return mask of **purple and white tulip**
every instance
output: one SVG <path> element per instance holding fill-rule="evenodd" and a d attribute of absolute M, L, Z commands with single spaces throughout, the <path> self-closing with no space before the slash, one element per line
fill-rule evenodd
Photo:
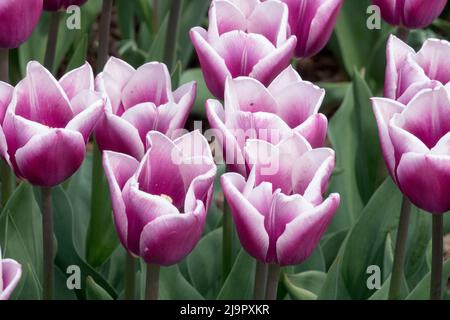
<path fill-rule="evenodd" d="M 109 151 L 103 152 L 103 164 L 109 185 L 112 200 L 115 224 L 121 242 L 126 249 L 133 254 L 141 257 L 148 263 L 167 266 L 178 263 L 191 252 L 201 237 L 205 222 L 206 215 L 211 202 L 216 169 L 209 146 L 205 138 L 197 131 L 186 134 L 172 141 L 168 137 L 157 131 L 153 131 L 148 134 L 148 150 L 140 162 L 134 158 L 125 154 Z"/>
<path fill-rule="evenodd" d="M 443 11 L 448 0 L 372 0 L 373 4 L 379 6 L 383 19 L 387 22 L 392 25 L 405 27 L 409 29 L 417 29 L 424 28 L 431 24 Z"/>
<path fill-rule="evenodd" d="M 447 60 L 450 54 L 450 44 L 447 40 L 429 39 L 425 41 L 421 49 L 416 53 L 413 49 L 396 37 L 392 35 L 389 39 L 387 46 L 387 62 L 385 82 L 385 97 L 396 100 L 406 105 L 419 91 L 428 88 L 434 88 L 441 84 L 446 85 L 450 80 L 450 66 Z"/>
<path fill-rule="evenodd" d="M 380 98 L 373 98 L 372 103 L 378 126 L 381 145 L 386 164 L 392 177 L 404 194 L 418 207 L 435 214 L 442 214 L 450 209 L 450 199 L 448 195 L 450 176 L 450 153 L 449 149 L 450 133 L 450 100 L 448 91 L 444 86 L 440 85 L 432 89 L 424 89 L 412 98 L 406 105 L 392 99 Z"/>
<path fill-rule="evenodd" d="M 291 33 L 297 37 L 297 46 L 295 52 L 296 57 L 301 58 L 305 58 L 313 56 L 323 49 L 331 37 L 338 16 L 344 0 L 280 0 L 288 5 L 289 9 L 289 24 Z"/>
<path fill-rule="evenodd" d="M 328 148 L 312 149 L 310 145 L 301 135 L 294 133 L 291 137 L 284 139 L 277 145 L 261 140 L 251 139 L 246 142 L 244 150 L 246 156 L 254 165 L 252 170 L 247 180 L 241 175 L 237 173 L 227 173 L 221 177 L 222 188 L 226 199 L 230 206 L 240 240 L 246 251 L 256 259 L 262 262 L 283 265 L 299 264 L 307 259 L 316 247 L 335 213 L 340 201 L 339 194 L 331 194 L 325 201 L 322 195 L 326 191 L 329 179 L 333 171 L 335 160 L 334 151 Z"/>
<path fill-rule="evenodd" d="M 295 36 L 288 37 L 288 7 L 279 1 L 271 0 L 263 2 L 259 0 L 213 0 L 209 12 L 209 26 L 207 31 L 198 26 L 191 29 L 190 36 L 198 56 L 207 86 L 213 95 L 219 99 L 223 98 L 225 82 L 228 77 L 248 76 L 254 78 L 267 85 L 284 69 L 289 65 L 297 42 Z"/>
<path fill-rule="evenodd" d="M 1 251 L 0 249 L 0 300 L 8 300 L 10 297 L 13 291 L 16 287 L 21 277 L 22 273 L 22 269 L 21 265 L 14 260 L 10 259 L 3 259 Z"/>
<path fill-rule="evenodd" d="M 11 101 L 6 111 L 3 123 L 4 140 L 0 134 L 1 149 L 5 159 L 12 167 L 17 175 L 35 185 L 49 187 L 57 185 L 65 180 L 78 170 L 82 163 L 86 152 L 86 144 L 92 131 L 103 111 L 104 105 L 104 99 L 98 94 L 94 92 L 94 80 L 91 67 L 87 64 L 66 74 L 59 82 L 42 66 L 36 62 L 30 62 L 27 67 L 27 76 L 13 89 Z M 11 88 L 2 83 L 4 90 L 10 92 Z M 7 105 L 0 101 L 2 108 Z"/>
<path fill-rule="evenodd" d="M 43 4 L 43 0 L 2 0 L 0 4 L 0 48 L 8 49 L 18 47 L 30 37 L 38 22 L 42 12 Z"/>
<path fill-rule="evenodd" d="M 172 92 L 170 75 L 166 66 L 161 63 L 153 62 L 145 64 L 136 70 L 125 62 L 119 59 L 112 57 L 107 63 L 103 71 L 96 77 L 96 89 L 107 96 L 107 101 L 105 111 L 95 131 L 95 136 L 100 150 L 109 150 L 127 154 L 139 159 L 143 158 L 145 151 L 146 136 L 149 131 L 155 130 L 172 137 L 177 134 L 177 130 L 183 129 L 196 97 L 196 82 L 191 82 L 181 86 L 176 91 Z"/>
<path fill-rule="evenodd" d="M 224 108 L 218 100 L 208 100 L 206 104 L 207 115 L 211 127 L 217 131 L 216 138 L 223 152 L 226 163 L 231 171 L 237 172 L 246 177 L 251 169 L 244 159 L 243 149 L 247 139 L 252 138 L 261 139 L 275 144 L 283 139 L 291 136 L 293 132 L 299 132 L 314 148 L 323 146 L 327 130 L 327 118 L 322 114 L 318 112 L 326 92 L 308 81 L 303 81 L 295 70 L 289 65 L 267 88 L 257 80 L 247 77 L 241 77 L 234 79 L 230 79 L 226 82 Z"/>

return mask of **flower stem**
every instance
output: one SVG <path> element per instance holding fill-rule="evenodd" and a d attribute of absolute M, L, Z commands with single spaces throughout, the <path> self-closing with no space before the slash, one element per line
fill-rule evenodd
<path fill-rule="evenodd" d="M 160 9 L 159 0 L 153 0 L 153 27 L 155 35 L 157 33 L 159 29 L 160 20 L 159 7 Z"/>
<path fill-rule="evenodd" d="M 265 296 L 266 284 L 268 268 L 266 264 L 262 262 L 258 261 L 257 260 L 255 277 L 254 292 L 254 300 L 263 300 Z"/>
<path fill-rule="evenodd" d="M 397 28 L 397 37 L 403 41 L 403 42 L 407 43 L 409 36 L 410 30 L 406 28 L 401 26 Z"/>
<path fill-rule="evenodd" d="M 41 188 L 42 206 L 42 213 L 43 235 L 43 261 L 44 265 L 43 294 L 43 300 L 51 300 L 53 297 L 54 275 L 53 260 L 54 260 L 53 245 L 53 222 L 52 201 L 51 188 L 43 187 Z"/>
<path fill-rule="evenodd" d="M 391 300 L 397 300 L 401 298 L 401 285 L 404 274 L 404 269 L 406 252 L 406 248 L 409 225 L 410 216 L 411 210 L 411 202 L 404 196 L 403 198 L 399 222 L 394 256 L 393 266 L 391 279 L 390 283 L 389 298 Z"/>
<path fill-rule="evenodd" d="M 109 46 L 110 30 L 112 11 L 113 4 L 113 0 L 103 0 L 102 13 L 100 22 L 99 33 L 99 44 L 97 56 L 97 73 L 101 72 L 105 65 L 107 61 L 108 57 Z"/>
<path fill-rule="evenodd" d="M 266 300 L 276 300 L 277 298 L 277 294 L 279 278 L 281 269 L 279 265 L 277 264 L 270 264 L 268 267 L 267 283 L 266 290 Z"/>
<path fill-rule="evenodd" d="M 11 170 L 11 169 L 4 161 L 0 161 L 1 192 L 1 200 L 2 208 L 5 206 L 12 193 L 14 189 L 15 179 L 14 175 Z M 9 83 L 9 49 L 0 49 L 0 81 L 3 81 Z"/>
<path fill-rule="evenodd" d="M 222 270 L 222 279 L 224 283 L 228 276 L 231 270 L 232 264 L 232 227 L 233 227 L 232 223 L 232 219 L 229 206 L 226 200 L 224 200 L 223 207 L 223 233 L 222 256 L 223 261 Z"/>
<path fill-rule="evenodd" d="M 51 17 L 49 29 L 47 41 L 46 53 L 45 54 L 44 65 L 51 73 L 53 69 L 56 51 L 58 34 L 59 29 L 60 15 L 60 11 L 56 11 L 51 14 Z"/>
<path fill-rule="evenodd" d="M 136 259 L 128 252 L 126 254 L 126 262 L 125 285 L 124 296 L 125 300 L 134 300 L 135 298 L 135 263 Z"/>
<path fill-rule="evenodd" d="M 430 295 L 430 300 L 442 300 L 442 284 L 443 262 L 443 214 L 438 215 L 433 215 L 432 226 L 432 267 L 431 272 Z"/>
<path fill-rule="evenodd" d="M 176 50 L 176 45 L 178 37 L 178 33 L 180 17 L 181 10 L 182 4 L 182 0 L 172 0 L 170 12 L 169 17 L 168 27 L 165 46 L 164 57 L 164 61 L 171 73 L 175 64 Z"/>
<path fill-rule="evenodd" d="M 158 300 L 159 292 L 159 283 L 160 265 L 148 264 L 147 267 L 146 289 L 145 295 L 145 299 L 148 300 Z"/>

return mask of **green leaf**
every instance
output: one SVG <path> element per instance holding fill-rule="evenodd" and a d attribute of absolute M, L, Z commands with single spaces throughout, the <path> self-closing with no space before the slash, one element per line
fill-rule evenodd
<path fill-rule="evenodd" d="M 57 187 L 52 189 L 52 200 L 54 212 L 54 228 L 56 237 L 58 241 L 58 248 L 55 260 L 56 265 L 63 271 L 67 270 L 68 266 L 75 265 L 80 268 L 82 277 L 81 290 L 76 291 L 77 296 L 82 299 L 86 297 L 86 283 L 85 279 L 89 276 L 93 278 L 95 282 L 105 289 L 113 298 L 117 298 L 117 294 L 114 289 L 110 286 L 106 280 L 81 258 L 77 252 L 73 243 L 73 211 L 68 197 L 62 187 Z"/>
<path fill-rule="evenodd" d="M 187 260 L 188 273 L 194 287 L 206 298 L 214 298 L 216 295 L 220 285 L 221 277 L 222 255 L 218 253 L 218 248 L 222 248 L 222 228 L 219 228 L 205 235 L 200 241 L 196 247 L 188 257 Z"/>
<path fill-rule="evenodd" d="M 19 283 L 15 291 L 13 292 L 12 299 L 41 299 L 42 259 L 42 226 L 40 210 L 35 200 L 32 187 L 26 183 L 21 183 L 12 195 L 0 216 L 0 245 L 2 249 L 3 257 L 14 259 L 22 265 L 23 274 Z"/>
<path fill-rule="evenodd" d="M 331 113 L 334 109 L 340 105 L 344 99 L 347 92 L 352 83 L 348 82 L 339 82 L 335 83 L 329 82 L 320 82 L 315 84 L 321 88 L 325 89 L 326 93 L 325 97 L 320 110 L 323 113 L 327 114 Z"/>
<path fill-rule="evenodd" d="M 326 278 L 326 274 L 322 272 L 318 271 L 307 271 L 302 273 L 296 274 L 283 274 L 283 282 L 292 299 L 301 300 L 315 300 L 320 292 Z"/>
<path fill-rule="evenodd" d="M 164 57 L 164 53 L 168 23 L 168 16 L 167 14 L 161 24 L 157 34 L 156 34 L 154 38 L 147 57 L 145 61 L 163 61 Z"/>
<path fill-rule="evenodd" d="M 341 257 L 342 256 L 338 255 L 328 271 L 326 278 L 324 282 L 321 290 L 317 297 L 318 300 L 345 300 L 352 299 L 346 287 L 342 277 L 341 268 Z"/>
<path fill-rule="evenodd" d="M 408 300 L 428 300 L 430 292 L 430 286 L 431 272 L 429 272 L 420 282 L 410 293 L 406 298 Z M 450 259 L 444 262 L 443 267 L 442 283 L 444 284 L 443 287 L 446 288 L 446 285 L 450 276 Z M 450 298 L 446 290 L 442 290 L 444 291 L 444 299 L 449 300 Z"/>
<path fill-rule="evenodd" d="M 107 291 L 97 284 L 92 277 L 88 276 L 86 282 L 87 289 L 86 290 L 86 296 L 88 300 L 113 300 L 113 299 L 107 292 Z"/>
<path fill-rule="evenodd" d="M 67 67 L 66 72 L 74 69 L 83 65 L 86 60 L 87 51 L 88 47 L 88 41 L 89 39 L 87 34 L 86 33 L 82 36 L 81 40 L 76 47 L 75 51 L 71 58 Z"/>
<path fill-rule="evenodd" d="M 325 261 L 326 269 L 327 270 L 330 268 L 341 247 L 341 246 L 347 235 L 348 230 L 342 230 L 330 234 L 322 239 L 322 244 L 321 246 Z"/>
<path fill-rule="evenodd" d="M 308 259 L 302 263 L 298 265 L 292 267 L 293 271 L 293 273 L 301 273 L 301 272 L 314 270 L 315 271 L 320 271 L 325 272 L 326 270 L 325 260 L 321 246 L 319 244 Z"/>

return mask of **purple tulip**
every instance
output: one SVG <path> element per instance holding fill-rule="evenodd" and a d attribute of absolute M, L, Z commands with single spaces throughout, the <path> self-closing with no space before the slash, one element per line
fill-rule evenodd
<path fill-rule="evenodd" d="M 103 154 L 103 164 L 108 181 L 113 205 L 114 220 L 121 242 L 125 248 L 133 254 L 141 257 L 148 263 L 162 265 L 169 265 L 176 264 L 191 252 L 201 237 L 205 222 L 206 215 L 211 201 L 216 168 L 206 139 L 197 131 L 182 136 L 173 141 L 158 131 L 151 131 L 148 135 L 148 150 L 140 163 L 134 158 L 128 155 L 107 150 Z"/>
<path fill-rule="evenodd" d="M 432 23 L 443 11 L 448 0 L 372 0 L 373 4 L 379 6 L 380 8 L 383 19 L 392 25 L 405 27 L 409 29 L 417 29 L 426 27 Z"/>
<path fill-rule="evenodd" d="M 15 261 L 11 259 L 2 259 L 1 249 L 0 251 L 0 300 L 8 300 L 13 291 L 17 285 L 21 277 L 22 271 L 21 265 Z"/>
<path fill-rule="evenodd" d="M 441 85 L 433 89 L 425 89 L 420 92 L 406 105 L 392 99 L 380 98 L 374 98 L 372 102 L 377 121 L 382 149 L 387 166 L 394 180 L 405 195 L 417 206 L 432 213 L 440 214 L 450 210 L 450 199 L 448 195 L 450 176 L 450 153 L 448 148 L 450 139 L 450 101 L 449 94 L 445 87 Z"/>
<path fill-rule="evenodd" d="M 87 2 L 87 0 L 44 0 L 43 2 L 43 6 L 44 10 L 49 11 L 57 11 L 61 9 L 66 9 L 70 6 L 73 5 L 80 6 Z"/>
<path fill-rule="evenodd" d="M 298 132 L 306 138 L 313 147 L 319 147 L 323 145 L 327 130 L 327 118 L 318 112 L 326 91 L 309 82 L 303 81 L 295 70 L 290 65 L 266 88 L 263 84 L 252 78 L 244 77 L 229 79 L 226 83 L 224 108 L 218 100 L 208 100 L 206 104 L 207 115 L 210 124 L 217 132 L 217 141 L 222 148 L 226 161 L 231 171 L 237 172 L 244 176 L 248 175 L 249 167 L 244 160 L 243 149 L 245 142 L 248 138 L 258 138 L 274 143 L 292 135 L 292 131 Z"/>
<path fill-rule="evenodd" d="M 13 89 L 12 100 L 7 110 L 3 124 L 5 139 L 0 139 L 2 143 L 1 150 L 8 150 L 4 160 L 10 163 L 17 175 L 35 185 L 51 187 L 61 183 L 73 174 L 81 165 L 86 152 L 86 144 L 90 134 L 101 115 L 103 111 L 104 101 L 100 95 L 93 92 L 94 81 L 91 67 L 87 64 L 65 75 L 59 82 L 42 66 L 36 62 L 30 62 L 27 67 L 27 76 Z"/>
<path fill-rule="evenodd" d="M 100 149 L 114 151 L 131 155 L 137 159 L 141 159 L 145 152 L 146 134 L 152 130 L 158 131 L 172 137 L 177 134 L 177 130 L 183 129 L 196 97 L 196 82 L 191 82 L 183 85 L 172 93 L 170 75 L 166 66 L 161 63 L 153 62 L 145 64 L 136 70 L 122 60 L 113 57 L 108 61 L 103 72 L 96 77 L 96 88 L 108 97 L 104 116 L 100 120 L 95 132 L 96 140 Z"/>
<path fill-rule="evenodd" d="M 291 32 L 297 37 L 297 46 L 294 54 L 299 58 L 304 58 L 313 56 L 323 49 L 330 38 L 334 28 L 338 16 L 344 0 L 280 0 L 288 5 L 289 9 L 289 24 Z"/>
<path fill-rule="evenodd" d="M 425 41 L 421 49 L 417 53 L 410 47 L 395 36 L 391 36 L 387 45 L 387 63 L 385 83 L 385 97 L 397 100 L 406 105 L 417 93 L 426 88 L 434 88 L 440 85 L 446 85 L 450 80 L 450 67 L 447 60 L 450 54 L 450 44 L 447 40 L 429 39 Z"/>
<path fill-rule="evenodd" d="M 252 139 L 247 141 L 245 148 L 245 156 L 253 161 L 254 165 L 247 181 L 243 176 L 236 173 L 227 173 L 221 177 L 222 188 L 226 199 L 230 206 L 241 243 L 248 253 L 261 262 L 288 265 L 298 264 L 304 261 L 310 256 L 326 229 L 339 205 L 340 199 L 339 194 L 331 194 L 325 201 L 322 196 L 326 189 L 334 167 L 335 160 L 334 151 L 328 148 L 312 149 L 308 142 L 300 135 L 296 133 L 276 145 L 260 140 Z"/>
<path fill-rule="evenodd" d="M 241 76 L 248 76 L 254 78 L 267 85 L 290 63 L 296 44 L 296 40 L 294 36 L 287 38 L 288 30 L 288 9 L 286 5 L 278 1 L 271 0 L 263 2 L 256 0 L 213 0 L 209 13 L 209 25 L 208 30 L 198 27 L 191 29 L 190 36 L 198 55 L 206 83 L 212 94 L 219 99 L 223 98 L 224 85 L 227 77 L 235 78 Z"/>
<path fill-rule="evenodd" d="M 43 3 L 42 0 L 2 0 L 0 4 L 0 48 L 8 49 L 18 47 L 30 37 L 38 22 L 42 12 Z"/>

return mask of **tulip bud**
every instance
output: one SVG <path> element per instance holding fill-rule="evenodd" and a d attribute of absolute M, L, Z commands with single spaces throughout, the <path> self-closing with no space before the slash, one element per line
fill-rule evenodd
<path fill-rule="evenodd" d="M 393 178 L 403 193 L 418 207 L 434 214 L 441 214 L 450 210 L 450 200 L 447 191 L 450 187 L 449 183 L 450 179 L 450 153 L 448 148 L 450 136 L 450 100 L 448 91 L 444 86 L 439 85 L 435 88 L 422 90 L 406 105 L 392 99 L 380 98 L 371 99 L 378 126 L 383 153 L 386 163 Z"/>
<path fill-rule="evenodd" d="M 17 285 L 21 277 L 22 273 L 22 269 L 20 264 L 15 261 L 11 259 L 3 259 L 1 251 L 0 249 L 0 300 L 8 300 L 13 291 Z"/>
<path fill-rule="evenodd" d="M 340 201 L 339 194 L 331 194 L 325 201 L 322 196 L 326 189 L 333 170 L 335 161 L 334 151 L 328 148 L 313 149 L 301 135 L 297 133 L 275 145 L 256 139 L 248 140 L 244 148 L 245 156 L 253 161 L 254 166 L 247 180 L 242 176 L 236 173 L 227 173 L 220 178 L 226 202 L 229 203 L 240 241 L 247 252 L 256 259 L 262 262 L 279 264 L 284 266 L 302 263 L 310 256 L 320 240 L 335 213 Z"/>
<path fill-rule="evenodd" d="M 15 48 L 19 46 L 29 38 L 36 26 L 42 13 L 42 7 L 43 5 L 42 0 L 2 0 L 0 7 L 0 48 L 6 49 Z"/>
<path fill-rule="evenodd" d="M 285 68 L 289 65 L 297 40 L 294 36 L 287 38 L 288 30 L 288 9 L 286 4 L 273 0 L 263 1 L 247 1 L 213 0 L 209 13 L 209 26 L 207 31 L 200 27 L 191 28 L 190 36 L 198 56 L 207 86 L 211 93 L 219 99 L 223 98 L 224 88 L 227 77 L 235 78 L 241 76 L 248 76 L 254 78 L 267 85 Z"/>
<path fill-rule="evenodd" d="M 62 9 L 66 9 L 70 6 L 73 5 L 80 6 L 87 2 L 87 0 L 43 0 L 43 6 L 44 10 L 49 11 L 57 11 Z"/>
<path fill-rule="evenodd" d="M 93 129 L 103 112 L 104 100 L 100 95 L 93 92 L 94 81 L 91 67 L 87 64 L 65 75 L 59 82 L 42 66 L 36 62 L 30 62 L 27 67 L 27 75 L 13 90 L 11 102 L 6 112 L 5 119 L 3 123 L 4 139 L 0 136 L 1 150 L 7 150 L 7 154 L 4 158 L 9 161 L 17 176 L 27 180 L 34 185 L 52 187 L 64 181 L 77 171 L 81 165 L 86 152 L 86 144 Z"/>
<path fill-rule="evenodd" d="M 218 100 L 208 100 L 206 104 L 207 117 L 212 128 L 216 129 L 221 134 L 216 139 L 223 151 L 226 162 L 230 170 L 242 174 L 245 178 L 249 172 L 249 167 L 243 156 L 243 148 L 248 137 L 254 137 L 274 143 L 278 142 L 284 138 L 291 136 L 293 131 L 302 134 L 313 147 L 321 147 L 325 140 L 327 129 L 327 118 L 318 112 L 326 92 L 308 81 L 303 81 L 295 70 L 290 65 L 272 82 L 266 87 L 257 80 L 247 77 L 240 77 L 236 79 L 228 79 L 225 86 L 225 95 L 224 108 Z"/>
<path fill-rule="evenodd" d="M 96 140 L 100 149 L 119 152 L 131 155 L 137 159 L 141 159 L 145 152 L 146 134 L 153 129 L 172 137 L 178 130 L 183 129 L 196 97 L 196 82 L 191 82 L 181 86 L 172 93 L 171 79 L 167 67 L 161 63 L 153 62 L 145 64 L 136 70 L 125 62 L 119 59 L 112 57 L 107 63 L 103 71 L 96 78 L 96 90 L 107 95 L 107 103 L 104 116 L 100 120 L 95 132 Z"/>
<path fill-rule="evenodd" d="M 415 29 L 424 28 L 431 24 L 443 11 L 448 0 L 373 0 L 373 4 L 379 6 L 383 19 L 391 25 L 400 26 L 410 29 Z"/>
<path fill-rule="evenodd" d="M 133 254 L 142 257 L 147 263 L 167 266 L 178 263 L 190 253 L 202 236 L 206 216 L 211 200 L 216 169 L 208 143 L 204 137 L 197 131 L 186 134 L 172 141 L 166 136 L 156 131 L 151 131 L 148 135 L 148 150 L 140 162 L 125 154 L 108 151 L 103 152 L 103 164 L 108 182 L 112 201 L 115 225 L 121 242 L 126 249 Z"/>
<path fill-rule="evenodd" d="M 281 0 L 289 6 L 289 24 L 291 33 L 297 37 L 297 46 L 295 52 L 296 57 L 301 58 L 309 57 L 314 55 L 324 48 L 330 38 L 336 22 L 343 0 Z"/>

